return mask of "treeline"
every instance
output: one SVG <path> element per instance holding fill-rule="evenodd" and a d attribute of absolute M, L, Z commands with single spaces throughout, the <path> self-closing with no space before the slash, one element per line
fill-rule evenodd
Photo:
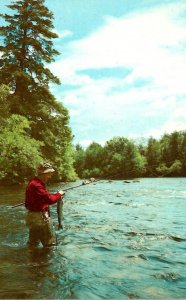
<path fill-rule="evenodd" d="M 1 44 L 0 47 L 0 150 L 0 183 L 12 183 L 23 182 L 35 174 L 36 166 L 42 161 L 48 161 L 54 164 L 57 170 L 54 180 L 73 180 L 77 177 L 74 170 L 73 163 L 72 133 L 69 124 L 69 115 L 67 109 L 54 97 L 50 91 L 50 84 L 60 84 L 59 79 L 53 75 L 47 66 L 54 61 L 54 57 L 60 53 L 53 48 L 53 40 L 58 37 L 54 30 L 53 23 L 53 15 L 44 4 L 44 0 L 18 0 L 7 6 L 11 10 L 12 14 L 8 14 L 0 15 L 1 23 L 5 25 L 0 27 Z"/>
<path fill-rule="evenodd" d="M 138 144 L 133 140 L 122 137 L 116 137 L 106 142 L 105 146 L 101 146 L 100 144 L 94 142 L 84 149 L 78 144 L 75 150 L 75 161 L 74 165 L 77 173 L 80 178 L 88 178 L 92 177 L 99 178 L 127 179 L 141 177 L 157 177 L 161 176 L 167 177 L 186 176 L 186 131 L 181 131 L 170 134 L 164 134 L 160 141 L 153 138 L 149 138 L 146 144 Z"/>

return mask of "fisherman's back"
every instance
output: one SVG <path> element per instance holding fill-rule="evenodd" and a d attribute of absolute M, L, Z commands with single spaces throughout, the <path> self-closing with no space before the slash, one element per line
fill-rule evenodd
<path fill-rule="evenodd" d="M 49 193 L 46 189 L 46 187 L 44 183 L 39 179 L 37 177 L 33 177 L 29 182 L 26 189 L 25 196 L 25 207 L 30 211 L 47 211 L 50 205 L 54 204 L 61 199 L 61 194 L 57 192 L 58 193 L 53 194 L 49 194 Z"/>

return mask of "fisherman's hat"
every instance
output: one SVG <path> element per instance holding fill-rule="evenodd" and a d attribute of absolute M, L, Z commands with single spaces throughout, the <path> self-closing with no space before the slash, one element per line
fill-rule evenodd
<path fill-rule="evenodd" d="M 38 174 L 52 173 L 56 171 L 54 170 L 53 166 L 49 163 L 41 163 L 38 168 L 37 171 Z"/>

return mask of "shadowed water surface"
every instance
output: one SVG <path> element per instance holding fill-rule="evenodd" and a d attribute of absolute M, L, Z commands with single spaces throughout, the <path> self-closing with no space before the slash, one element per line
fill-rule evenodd
<path fill-rule="evenodd" d="M 142 179 L 127 183 L 123 181 L 101 181 L 95 184 L 84 186 L 67 192 L 64 201 L 64 230 L 57 231 L 57 223 L 56 206 L 52 207 L 51 212 L 56 228 L 56 234 L 59 246 L 52 249 L 39 248 L 34 250 L 29 250 L 26 245 L 28 233 L 24 223 L 25 210 L 23 206 L 14 209 L 8 208 L 13 204 L 23 201 L 25 187 L 0 188 L 0 220 L 1 224 L 0 249 L 0 279 L 1 285 L 0 298 L 27 299 L 31 298 L 40 299 L 128 299 L 136 298 L 147 299 L 181 299 L 186 298 L 186 228 L 185 211 L 186 199 L 185 178 L 159 178 L 155 179 Z M 50 186 L 51 190 L 68 187 L 75 184 L 61 185 Z"/>

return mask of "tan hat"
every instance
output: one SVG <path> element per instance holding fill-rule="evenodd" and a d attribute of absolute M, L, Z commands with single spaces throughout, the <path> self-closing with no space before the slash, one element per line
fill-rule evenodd
<path fill-rule="evenodd" d="M 53 167 L 50 163 L 41 163 L 38 168 L 37 171 L 38 174 L 50 173 L 55 172 L 54 168 Z"/>

